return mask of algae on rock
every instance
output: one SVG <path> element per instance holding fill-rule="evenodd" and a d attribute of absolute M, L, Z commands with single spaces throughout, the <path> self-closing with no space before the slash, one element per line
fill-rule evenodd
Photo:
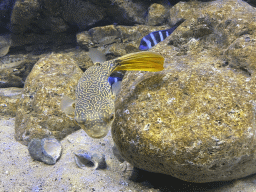
<path fill-rule="evenodd" d="M 116 101 L 116 118 L 112 127 L 112 133 L 113 139 L 122 156 L 129 162 L 136 167 L 149 171 L 168 174 L 183 180 L 193 182 L 204 182 L 223 181 L 235 179 L 256 173 L 256 128 L 255 124 L 256 104 L 255 52 L 256 24 L 256 10 L 243 1 L 224 1 L 179 3 L 170 9 L 170 15 L 174 15 L 178 18 L 183 18 L 187 20 L 170 36 L 150 50 L 160 53 L 166 58 L 164 71 L 151 74 L 144 72 L 127 72 L 124 78 L 121 92 Z"/>
<path fill-rule="evenodd" d="M 82 70 L 78 66 L 74 60 L 62 54 L 50 54 L 44 58 L 40 59 L 34 66 L 26 80 L 23 92 L 18 104 L 15 122 L 15 138 L 19 141 L 26 145 L 34 138 L 43 138 L 51 135 L 60 140 L 69 134 L 81 128 L 73 122 L 74 121 L 65 115 L 60 108 L 60 101 L 64 95 L 74 98 L 77 83 L 82 74 Z"/>

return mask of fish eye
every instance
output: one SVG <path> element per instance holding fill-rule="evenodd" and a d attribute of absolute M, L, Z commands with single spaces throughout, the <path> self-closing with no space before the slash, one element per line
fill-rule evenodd
<path fill-rule="evenodd" d="M 103 65 L 99 62 L 96 62 L 95 65 L 97 66 L 101 66 Z"/>
<path fill-rule="evenodd" d="M 114 118 L 114 114 L 111 114 L 110 119 L 111 120 L 115 119 Z"/>
<path fill-rule="evenodd" d="M 140 43 L 142 44 L 140 45 L 147 46 L 146 42 L 144 41 Z"/>

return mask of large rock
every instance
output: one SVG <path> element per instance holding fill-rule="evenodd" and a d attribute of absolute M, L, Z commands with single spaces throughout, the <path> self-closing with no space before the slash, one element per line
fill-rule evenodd
<path fill-rule="evenodd" d="M 61 99 L 65 95 L 74 99 L 76 86 L 78 81 L 82 74 L 82 72 L 74 60 L 62 54 L 52 54 L 39 60 L 34 66 L 28 77 L 27 77 L 22 95 L 18 104 L 15 122 L 15 138 L 19 141 L 26 145 L 34 138 L 43 138 L 48 137 L 51 135 L 60 140 L 69 134 L 81 128 L 75 124 L 73 120 L 67 117 L 65 113 L 61 111 L 60 106 Z"/>
<path fill-rule="evenodd" d="M 28 75 L 32 69 L 35 63 L 41 58 L 42 58 L 46 56 L 46 54 L 37 55 L 29 54 L 19 54 L 9 55 L 9 54 L 5 56 L 0 58 L 0 88 L 15 87 L 24 87 L 24 83 Z M 85 50 L 74 48 L 70 49 L 60 50 L 57 51 L 61 54 L 65 54 L 65 56 L 70 58 L 74 60 L 79 66 L 82 70 L 86 70 L 88 68 L 93 65 L 93 64 L 88 54 Z M 33 47 L 28 47 L 28 49 L 32 49 L 35 47 L 31 46 Z"/>
<path fill-rule="evenodd" d="M 84 28 L 90 26 L 101 20 L 105 17 L 107 16 L 105 12 L 103 7 L 94 4 L 90 1 L 74 0 L 68 1 L 70 0 L 62 0 L 60 4 L 61 4 L 62 8 L 62 15 L 63 19 L 69 23 L 74 23 L 79 26 L 77 27 Z"/>
<path fill-rule="evenodd" d="M 10 20 L 12 9 L 14 5 L 15 1 L 11 0 L 2 0 L 0 3 L 0 24 L 1 28 L 0 33 L 5 33 L 9 32 L 10 22 Z"/>
<path fill-rule="evenodd" d="M 22 34 L 28 30 L 29 29 L 31 30 L 35 29 L 32 24 L 35 19 L 36 21 L 36 17 L 38 17 L 38 13 L 40 9 L 40 5 L 38 1 L 36 0 L 27 1 L 17 0 L 14 5 L 11 17 L 11 25 L 12 25 L 11 29 L 13 33 L 18 33 Z"/>
<path fill-rule="evenodd" d="M 147 19 L 147 24 L 150 25 L 162 25 L 165 21 L 166 20 L 168 15 L 167 14 L 167 10 L 164 6 L 160 4 L 155 3 L 153 4 L 149 7 L 149 11 Z"/>
<path fill-rule="evenodd" d="M 0 38 L 0 57 L 2 57 L 6 55 L 9 51 L 9 49 L 11 45 L 11 35 L 9 34 L 5 35 L 1 35 Z"/>
<path fill-rule="evenodd" d="M 147 10 L 151 3 L 142 1 L 136 2 L 120 0 L 93 1 L 73 0 L 61 0 L 57 1 L 45 0 L 29 0 L 31 1 L 16 0 L 12 10 L 10 5 L 7 11 L 12 11 L 11 15 L 10 24 L 3 23 L 3 25 L 9 25 L 12 32 L 12 47 L 23 46 L 23 45 L 34 44 L 38 45 L 40 43 L 49 45 L 50 44 L 61 44 L 76 43 L 74 42 L 70 42 L 75 35 L 76 32 L 90 28 L 94 26 L 98 23 L 101 25 L 112 24 L 117 23 L 122 25 L 145 24 Z M 1 23 L 1 5 L 7 6 L 8 4 L 4 3 L 0 4 L 0 25 Z"/>
<path fill-rule="evenodd" d="M 43 55 L 39 55 L 41 56 L 35 55 L 21 54 L 9 55 L 9 54 L 5 56 L 0 58 L 0 88 L 15 87 L 20 87 L 20 88 L 24 86 L 24 82 L 27 76 L 30 72 L 32 69 L 34 65 L 39 59 Z"/>
<path fill-rule="evenodd" d="M 120 24 L 130 24 L 134 23 L 141 24 L 145 23 L 145 18 L 147 11 L 148 8 L 150 4 L 148 2 L 142 1 L 136 1 L 116 0 L 109 0 L 111 1 L 111 5 L 107 10 L 107 12 L 110 17 L 114 18 L 114 22 L 118 22 Z"/>
<path fill-rule="evenodd" d="M 156 73 L 138 72 L 127 72 L 123 81 L 122 90 L 116 101 L 116 117 L 112 127 L 112 133 L 113 139 L 122 156 L 129 162 L 136 167 L 153 172 L 168 174 L 183 180 L 193 182 L 206 182 L 230 180 L 256 173 L 256 127 L 255 123 L 256 105 L 255 50 L 256 22 L 251 19 L 256 17 L 256 10 L 243 1 L 231 0 L 227 1 L 217 1 L 206 3 L 193 2 L 187 3 L 179 3 L 170 10 L 170 14 L 176 15 L 177 18 L 185 18 L 186 20 L 173 34 L 164 41 L 155 46 L 152 51 L 161 53 L 165 58 L 165 70 Z"/>
<path fill-rule="evenodd" d="M 17 102 L 20 97 L 22 93 L 23 88 L 17 88 L 13 87 L 11 88 L 0 88 L 0 114 L 3 115 L 7 116 L 8 115 L 14 117 L 15 117 L 16 113 L 17 106 Z"/>
<path fill-rule="evenodd" d="M 120 26 L 108 25 L 106 26 L 93 28 L 88 31 L 84 31 L 77 34 L 77 41 L 80 46 L 88 49 L 88 48 L 96 46 L 102 46 L 100 50 L 106 54 L 111 54 L 116 56 L 120 56 L 124 55 L 128 53 L 135 52 L 139 51 L 138 47 L 142 38 L 150 33 L 150 32 L 155 31 L 162 30 L 170 28 L 168 25 L 156 26 L 139 25 L 135 26 Z"/>

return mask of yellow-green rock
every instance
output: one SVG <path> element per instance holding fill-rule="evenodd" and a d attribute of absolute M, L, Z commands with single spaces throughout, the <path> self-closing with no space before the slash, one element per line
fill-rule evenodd
<path fill-rule="evenodd" d="M 255 53 L 256 21 L 251 18 L 256 18 L 256 10 L 243 1 L 228 0 L 230 1 L 215 1 L 207 3 L 194 2 L 186 3 L 179 3 L 170 9 L 170 13 L 176 13 L 179 17 L 187 19 L 167 39 L 154 47 L 151 51 L 160 52 L 165 58 L 165 70 L 153 74 L 145 72 L 127 72 L 124 78 L 121 92 L 116 101 L 116 117 L 112 127 L 112 133 L 113 139 L 123 158 L 136 167 L 153 172 L 168 174 L 183 180 L 193 182 L 201 182 L 223 181 L 235 179 L 256 173 L 256 127 L 255 123 L 256 103 Z"/>
<path fill-rule="evenodd" d="M 15 122 L 15 139 L 26 145 L 34 138 L 43 138 L 53 136 L 57 139 L 60 140 L 69 134 L 81 128 L 75 124 L 73 120 L 67 117 L 65 113 L 60 110 L 60 103 L 64 95 L 74 99 L 75 97 L 75 91 L 77 83 L 82 74 L 82 71 L 74 60 L 62 54 L 50 54 L 37 62 L 28 76 L 25 83 L 24 89 L 18 104 Z"/>
<path fill-rule="evenodd" d="M 155 3 L 153 4 L 149 7 L 149 10 L 147 20 L 147 24 L 150 25 L 162 25 L 165 21 L 167 17 L 167 10 L 164 6 L 160 4 Z"/>
<path fill-rule="evenodd" d="M 8 115 L 14 117 L 15 117 L 16 113 L 17 105 L 17 101 L 20 97 L 23 89 L 22 88 L 18 88 L 13 87 L 9 88 L 0 88 L 0 114 L 5 116 Z"/>

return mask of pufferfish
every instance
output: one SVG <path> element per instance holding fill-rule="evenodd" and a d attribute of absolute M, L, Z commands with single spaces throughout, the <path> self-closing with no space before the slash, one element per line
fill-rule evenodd
<path fill-rule="evenodd" d="M 114 120 L 115 116 L 115 107 L 114 103 L 116 95 L 120 89 L 121 86 L 119 82 L 118 86 L 114 84 L 112 85 L 107 81 L 112 72 L 118 70 L 130 70 L 149 71 L 154 72 L 163 70 L 164 58 L 160 54 L 151 52 L 138 52 L 129 54 L 128 54 L 113 60 L 102 62 L 96 62 L 94 66 L 92 66 L 85 71 L 80 79 L 79 79 L 76 90 L 76 96 L 75 101 L 67 97 L 64 97 L 61 103 L 61 109 L 67 114 L 73 113 L 75 122 L 87 133 L 87 135 L 93 138 L 101 138 L 106 136 L 110 129 Z M 92 50 L 94 56 L 97 55 L 97 51 Z M 75 102 L 75 107 L 73 105 Z"/>

